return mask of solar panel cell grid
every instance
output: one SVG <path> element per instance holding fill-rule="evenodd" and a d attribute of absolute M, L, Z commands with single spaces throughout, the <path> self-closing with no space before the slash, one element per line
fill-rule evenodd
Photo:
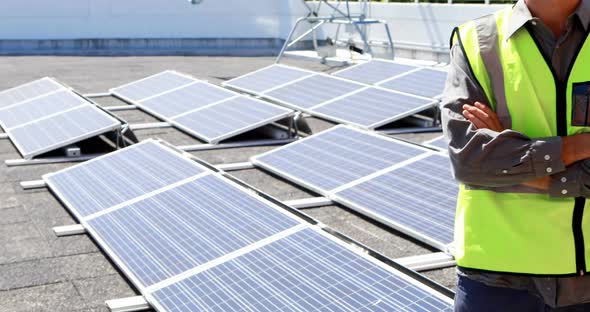
<path fill-rule="evenodd" d="M 179 181 L 204 172 L 204 169 L 192 161 L 178 156 L 162 147 L 156 142 L 148 141 L 148 142 L 133 146 L 99 159 L 94 160 L 58 173 L 43 177 L 53 189 L 59 190 L 59 197 L 69 204 L 69 208 L 74 210 L 79 217 L 84 217 Z"/>
<path fill-rule="evenodd" d="M 413 72 L 395 79 L 385 82 L 379 85 L 380 86 L 385 88 L 425 97 L 434 98 L 441 96 L 443 94 L 447 75 L 447 73 L 443 71 L 424 68 L 418 71 Z"/>
<path fill-rule="evenodd" d="M 244 76 L 236 78 L 225 83 L 225 86 L 236 88 L 244 91 L 257 94 L 262 93 L 273 88 L 296 80 L 311 74 L 310 72 L 294 68 L 277 65 L 271 66 Z"/>
<path fill-rule="evenodd" d="M 372 60 L 372 61 L 351 67 L 333 75 L 343 78 L 370 84 L 374 84 L 396 76 L 417 68 L 417 67 L 409 65 L 378 60 Z"/>
<path fill-rule="evenodd" d="M 180 312 L 191 311 L 379 311 L 453 311 L 450 304 L 392 272 L 386 270 L 311 229 L 305 229 L 298 232 L 157 291 L 152 294 L 163 311 Z"/>
<path fill-rule="evenodd" d="M 237 94 L 222 89 L 206 83 L 199 82 L 188 86 L 141 102 L 140 105 L 159 115 L 164 118 L 169 118 L 222 100 L 237 96 Z"/>
<path fill-rule="evenodd" d="M 174 72 L 168 71 L 153 76 L 112 90 L 114 94 L 122 96 L 132 101 L 139 101 L 182 86 L 194 81 L 195 80 Z"/>
<path fill-rule="evenodd" d="M 303 109 L 307 109 L 327 101 L 363 88 L 363 85 L 332 77 L 318 74 L 293 83 L 264 94 L 264 96 L 296 108 Z"/>
<path fill-rule="evenodd" d="M 39 80 L 7 90 L 0 92 L 0 108 L 7 107 L 26 100 L 49 93 L 56 90 L 62 88 L 62 86 L 48 78 L 44 78 Z"/>
<path fill-rule="evenodd" d="M 427 144 L 427 145 L 435 147 L 445 152 L 449 151 L 448 150 L 448 144 L 444 137 L 440 137 L 428 143 Z"/>
<path fill-rule="evenodd" d="M 28 159 L 32 157 L 62 146 L 73 143 L 83 138 L 101 134 L 118 127 L 121 123 L 93 106 L 87 105 L 46 119 L 41 119 L 23 126 L 9 129 L 7 132 L 24 158 Z"/>
<path fill-rule="evenodd" d="M 61 112 L 88 103 L 81 98 L 68 91 L 64 90 L 33 100 L 24 102 L 18 105 L 10 107 L 4 109 L 0 109 L 0 123 L 4 129 L 15 127 L 47 116 L 53 114 Z"/>
<path fill-rule="evenodd" d="M 295 219 L 246 194 L 217 176 L 208 175 L 198 179 L 91 220 L 88 223 L 139 280 L 145 287 L 181 273 L 236 250 L 300 224 Z"/>
<path fill-rule="evenodd" d="M 253 158 L 257 164 L 295 181 L 300 181 L 313 188 L 322 192 L 328 191 L 388 167 L 394 164 L 421 154 L 423 150 L 418 148 L 345 127 L 336 127 L 298 142 Z"/>
<path fill-rule="evenodd" d="M 430 107 L 435 103 L 431 100 L 409 96 L 389 91 L 376 88 L 370 88 L 313 109 L 314 112 L 326 115 L 331 118 L 335 118 L 343 120 L 349 123 L 354 123 L 363 127 L 372 129 L 385 124 L 396 118 L 400 118 Z"/>
<path fill-rule="evenodd" d="M 434 240 L 438 241 L 441 247 L 453 242 L 453 228 L 458 187 L 452 175 L 449 158 L 441 155 L 432 155 L 425 158 L 389 172 L 362 183 L 336 193 L 337 201 L 344 200 L 344 203 L 351 204 L 367 210 L 381 220 L 389 223 L 394 222 Z"/>
<path fill-rule="evenodd" d="M 251 129 L 287 116 L 291 113 L 291 110 L 269 104 L 256 100 L 245 97 L 238 97 L 173 119 L 177 123 L 183 127 L 194 132 L 194 134 L 207 140 L 207 141 L 215 143 L 237 132 L 242 132 L 246 129 Z"/>

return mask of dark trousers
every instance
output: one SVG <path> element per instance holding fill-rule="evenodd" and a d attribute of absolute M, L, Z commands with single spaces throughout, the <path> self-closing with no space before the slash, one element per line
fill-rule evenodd
<path fill-rule="evenodd" d="M 494 311 L 509 312 L 574 312 L 590 311 L 590 304 L 584 304 L 559 308 L 552 308 L 544 303 L 542 299 L 523 290 L 500 287 L 492 287 L 459 275 L 459 280 L 455 300 L 455 312 L 490 312 Z"/>

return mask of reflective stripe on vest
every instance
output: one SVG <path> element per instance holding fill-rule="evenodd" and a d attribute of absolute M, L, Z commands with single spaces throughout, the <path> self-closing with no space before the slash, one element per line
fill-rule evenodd
<path fill-rule="evenodd" d="M 462 186 L 459 195 L 455 227 L 455 256 L 459 266 L 489 271 L 544 275 L 572 275 L 586 272 L 586 263 L 590 263 L 590 216 L 584 214 L 585 200 L 570 198 L 552 198 L 545 194 L 511 193 L 494 192 L 490 190 L 467 189 Z M 513 9 L 509 8 L 461 26 L 454 32 L 453 40 L 461 45 L 472 72 L 486 94 L 491 106 L 500 117 L 503 125 L 533 138 L 538 138 L 570 135 L 590 129 L 571 125 L 573 84 L 590 82 L 590 40 L 586 40 L 571 68 L 567 83 L 557 81 L 550 63 L 546 61 L 541 50 L 527 29 L 521 29 L 509 38 L 504 37 Z"/>

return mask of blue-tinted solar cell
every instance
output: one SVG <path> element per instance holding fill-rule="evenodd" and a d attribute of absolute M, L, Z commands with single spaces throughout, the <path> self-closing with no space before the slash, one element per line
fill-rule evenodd
<path fill-rule="evenodd" d="M 305 71 L 293 68 L 275 65 L 231 80 L 225 83 L 226 86 L 232 87 L 243 90 L 247 92 L 258 94 L 278 86 L 298 79 L 310 75 L 310 72 Z"/>
<path fill-rule="evenodd" d="M 337 193 L 337 197 L 364 209 L 364 213 L 370 212 L 369 214 L 384 222 L 394 222 L 437 241 L 442 245 L 450 244 L 453 240 L 453 231 L 458 185 L 452 175 L 448 157 L 437 155 L 432 155 L 403 167 L 399 168 Z"/>
<path fill-rule="evenodd" d="M 319 107 L 312 111 L 339 119 L 349 123 L 357 124 L 367 128 L 374 128 L 389 122 L 397 120 L 416 112 L 417 109 L 424 109 L 431 106 L 433 101 L 405 95 L 385 90 L 374 88 L 370 88 Z"/>
<path fill-rule="evenodd" d="M 156 142 L 148 142 L 129 147 L 101 158 L 45 177 L 45 179 L 60 198 L 69 204 L 69 208 L 75 210 L 79 216 L 84 217 L 110 207 L 203 172 L 202 168 L 194 162 L 178 155 L 166 149 Z"/>
<path fill-rule="evenodd" d="M 163 310 L 171 312 L 208 311 L 396 311 L 452 311 L 450 300 L 446 301 L 401 277 L 400 273 L 389 271 L 310 229 L 305 229 L 296 233 L 154 292 L 153 296 Z"/>
<path fill-rule="evenodd" d="M 444 90 L 447 74 L 446 72 L 438 70 L 427 69 L 425 68 L 386 82 L 378 86 L 390 89 L 420 96 L 434 98 L 442 95 Z"/>
<path fill-rule="evenodd" d="M 239 134 L 258 126 L 272 122 L 282 118 L 291 112 L 290 110 L 245 97 L 239 97 L 187 114 L 173 120 L 188 131 L 194 132 L 194 134 L 210 142 L 215 142 L 220 139 Z"/>
<path fill-rule="evenodd" d="M 87 105 L 46 119 L 41 119 L 31 123 L 18 127 L 12 128 L 8 130 L 9 135 L 24 158 L 29 158 L 57 148 L 63 146 L 94 136 L 110 131 L 120 125 L 120 122 L 92 105 Z"/>
<path fill-rule="evenodd" d="M 14 127 L 38 119 L 42 118 L 48 115 L 64 111 L 81 105 L 84 103 L 89 104 L 78 96 L 68 91 L 64 90 L 30 101 L 26 101 L 21 104 L 4 109 L 0 109 L 0 122 L 5 129 Z"/>
<path fill-rule="evenodd" d="M 277 89 L 263 95 L 292 106 L 296 108 L 306 109 L 335 98 L 363 88 L 363 85 L 335 78 L 325 75 L 316 75 L 310 77 Z"/>
<path fill-rule="evenodd" d="M 164 72 L 154 76 L 132 83 L 128 85 L 113 89 L 113 93 L 117 95 L 122 96 L 132 101 L 138 101 L 184 85 L 185 85 L 196 80 L 171 72 Z"/>
<path fill-rule="evenodd" d="M 145 287 L 186 271 L 295 226 L 300 222 L 230 184 L 221 178 L 214 175 L 208 175 L 196 180 L 119 209 L 89 221 L 89 224 Z"/>
<path fill-rule="evenodd" d="M 298 183 L 302 182 L 321 191 L 327 191 L 358 179 L 385 168 L 423 153 L 422 149 L 346 127 L 336 127 L 329 130 L 255 158 L 257 164 Z"/>
<path fill-rule="evenodd" d="M 59 84 L 49 79 L 45 78 L 23 85 L 7 90 L 0 92 L 0 108 L 5 107 L 51 92 L 60 89 L 61 87 Z"/>
<path fill-rule="evenodd" d="M 371 60 L 373 61 L 354 66 L 341 72 L 333 74 L 336 76 L 369 84 L 374 84 L 401 74 L 416 68 L 415 66 L 378 60 Z"/>
<path fill-rule="evenodd" d="M 445 138 L 444 137 L 440 137 L 435 140 L 428 143 L 429 146 L 432 146 L 437 148 L 445 152 L 449 151 L 448 150 L 448 144 Z"/>
<path fill-rule="evenodd" d="M 237 94 L 203 82 L 200 82 L 150 99 L 142 102 L 138 103 L 139 106 L 144 107 L 159 115 L 164 118 L 169 118 L 204 106 L 216 102 L 236 96 Z"/>

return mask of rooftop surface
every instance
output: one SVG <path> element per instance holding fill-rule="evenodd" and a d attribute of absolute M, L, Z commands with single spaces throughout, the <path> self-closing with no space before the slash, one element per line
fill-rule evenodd
<path fill-rule="evenodd" d="M 58 238 L 52 231 L 52 227 L 77 223 L 48 190 L 23 191 L 18 183 L 27 180 L 38 180 L 44 174 L 68 167 L 73 163 L 19 167 L 5 167 L 4 160 L 21 158 L 9 140 L 0 140 L 0 244 L 0 311 L 108 311 L 103 302 L 107 300 L 133 296 L 138 294 L 89 237 L 82 235 Z M 271 64 L 275 59 L 268 57 L 247 58 L 231 57 L 1 57 L 0 62 L 0 91 L 46 76 L 52 76 L 83 93 L 98 93 L 170 68 L 216 84 Z M 307 214 L 337 231 L 393 259 L 402 257 L 426 254 L 438 251 L 398 232 L 370 220 L 341 206 L 329 206 L 302 210 Z M 290 200 L 318 196 L 297 186 L 258 169 L 230 172 L 234 176 L 252 186 L 280 200 Z M 250 157 L 275 148 L 274 146 L 193 152 L 192 154 L 214 165 L 247 161 Z M 196 144 L 200 141 L 172 128 L 134 131 L 139 139 L 159 138 L 176 145 Z M 454 290 L 457 282 L 454 268 L 424 272 L 426 276 Z M 153 122 L 157 119 L 138 110 L 115 112 L 129 123 Z M 312 62 L 285 60 L 286 64 L 317 71 L 331 72 L 341 69 Z M 400 138 L 420 143 L 440 135 L 439 133 L 395 135 Z M 310 117 L 308 121 L 314 133 L 332 127 L 333 123 Z M 99 98 L 95 101 L 105 106 L 126 104 L 114 98 Z"/>

